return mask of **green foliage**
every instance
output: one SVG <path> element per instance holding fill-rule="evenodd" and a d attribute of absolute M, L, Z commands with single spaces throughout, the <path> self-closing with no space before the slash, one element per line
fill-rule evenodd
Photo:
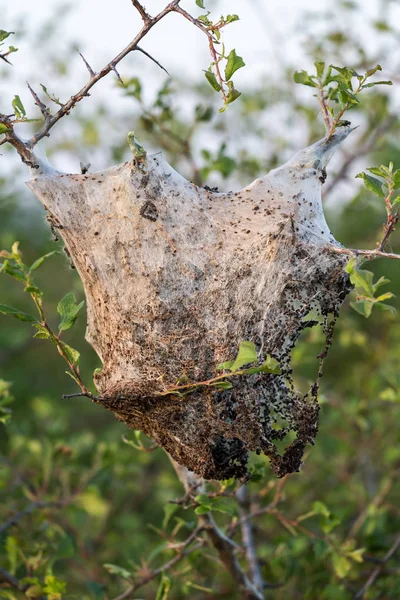
<path fill-rule="evenodd" d="M 382 276 L 374 283 L 374 273 L 356 268 L 356 260 L 352 259 L 347 265 L 346 270 L 350 275 L 350 281 L 355 287 L 355 300 L 351 301 L 351 306 L 360 314 L 367 318 L 370 317 L 373 307 L 375 306 L 383 310 L 389 311 L 392 315 L 396 314 L 396 308 L 385 303 L 385 301 L 393 298 L 395 294 L 388 292 L 376 296 L 378 289 L 383 285 L 390 283 L 391 281 Z"/>
<path fill-rule="evenodd" d="M 363 73 L 357 72 L 354 68 L 344 67 L 339 67 L 332 64 L 327 67 L 324 61 L 317 61 L 314 63 L 316 70 L 316 74 L 310 74 L 304 70 L 294 72 L 294 79 L 295 83 L 305 85 L 316 89 L 320 106 L 323 113 L 326 127 L 328 134 L 332 135 L 336 128 L 349 123 L 341 121 L 346 112 L 356 106 L 360 103 L 359 95 L 364 89 L 371 88 L 378 85 L 392 85 L 392 81 L 367 81 L 379 71 L 383 70 L 379 64 Z"/>
<path fill-rule="evenodd" d="M 5 425 L 11 419 L 12 411 L 7 406 L 12 403 L 14 399 L 10 394 L 10 384 L 4 380 L 0 379 L 0 424 Z"/>

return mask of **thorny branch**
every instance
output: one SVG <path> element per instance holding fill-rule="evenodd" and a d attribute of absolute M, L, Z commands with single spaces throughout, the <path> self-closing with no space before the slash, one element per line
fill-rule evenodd
<path fill-rule="evenodd" d="M 85 58 L 84 61 L 91 75 L 89 81 L 75 94 L 53 115 L 45 115 L 36 95 L 30 87 L 31 92 L 34 96 L 36 104 L 40 107 L 42 113 L 45 118 L 43 126 L 37 133 L 33 135 L 29 141 L 25 142 L 14 132 L 11 116 L 0 115 L 0 122 L 6 125 L 11 131 L 4 134 L 4 138 L 0 141 L 0 145 L 7 142 L 14 146 L 21 158 L 23 162 L 32 167 L 38 167 L 38 162 L 32 151 L 35 145 L 42 139 L 48 136 L 51 129 L 60 119 L 69 114 L 72 109 L 85 97 L 90 96 L 89 92 L 96 83 L 107 75 L 112 71 L 116 72 L 116 66 L 130 53 L 135 50 L 138 50 L 138 43 L 145 37 L 152 27 L 177 8 L 180 0 L 174 0 L 167 5 L 159 14 L 152 18 L 147 14 L 141 4 L 135 0 L 132 0 L 133 5 L 138 9 L 144 21 L 142 28 L 136 36 L 127 47 L 122 50 L 119 54 L 97 73 L 90 69 Z M 141 49 L 139 49 L 143 53 L 148 54 Z"/>

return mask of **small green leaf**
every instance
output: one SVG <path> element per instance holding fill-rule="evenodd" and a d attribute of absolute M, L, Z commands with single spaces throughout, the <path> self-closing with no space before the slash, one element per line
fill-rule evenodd
<path fill-rule="evenodd" d="M 80 354 L 77 350 L 62 342 L 62 346 L 64 351 L 67 356 L 69 361 L 76 366 L 79 364 Z"/>
<path fill-rule="evenodd" d="M 235 72 L 241 68 L 245 66 L 245 64 L 242 58 L 236 54 L 236 50 L 234 49 L 229 53 L 227 64 L 225 68 L 225 75 L 226 81 L 229 81 Z"/>
<path fill-rule="evenodd" d="M 334 570 L 337 576 L 342 580 L 348 574 L 351 569 L 351 564 L 349 560 L 345 557 L 334 553 L 332 560 Z"/>
<path fill-rule="evenodd" d="M 198 515 L 202 515 L 206 514 L 211 511 L 211 506 L 209 506 L 201 505 L 196 508 L 194 512 Z"/>
<path fill-rule="evenodd" d="M 228 370 L 230 371 L 232 366 L 234 363 L 234 361 L 228 361 L 218 365 L 216 368 L 216 370 Z"/>
<path fill-rule="evenodd" d="M 367 78 L 371 77 L 373 75 L 378 71 L 382 71 L 382 67 L 379 64 L 375 66 L 377 67 L 372 68 L 368 70 L 367 70 L 365 74 Z"/>
<path fill-rule="evenodd" d="M 18 119 L 22 118 L 26 116 L 26 111 L 23 105 L 19 95 L 15 95 L 14 99 L 12 101 L 12 105 L 14 109 L 16 115 Z"/>
<path fill-rule="evenodd" d="M 205 9 L 204 2 L 204 0 L 196 0 L 196 5 L 203 9 Z"/>
<path fill-rule="evenodd" d="M 129 146 L 135 158 L 135 159 L 142 160 L 146 157 L 147 153 L 143 146 L 141 145 L 135 136 L 135 135 L 134 131 L 130 131 L 132 132 L 129 132 L 127 138 Z"/>
<path fill-rule="evenodd" d="M 4 41 L 6 39 L 11 35 L 15 33 L 14 32 L 10 32 L 0 29 L 0 42 Z"/>
<path fill-rule="evenodd" d="M 219 389 L 228 390 L 233 388 L 233 385 L 228 381 L 218 381 L 209 385 L 211 386 L 209 387 L 215 387 Z"/>
<path fill-rule="evenodd" d="M 29 285 L 24 288 L 24 290 L 25 292 L 39 296 L 43 295 L 42 289 L 41 291 L 37 286 Z"/>
<path fill-rule="evenodd" d="M 324 73 L 325 67 L 325 62 L 318 61 L 314 63 L 316 68 L 317 76 L 320 80 L 322 78 Z"/>
<path fill-rule="evenodd" d="M 46 259 L 56 254 L 60 254 L 60 252 L 58 251 L 53 251 L 46 254 L 39 258 L 33 263 L 29 269 L 29 272 L 33 271 L 39 268 L 43 263 Z"/>
<path fill-rule="evenodd" d="M 36 323 L 37 319 L 31 315 L 28 314 L 20 311 L 17 309 L 8 306 L 3 304 L 0 304 L 0 313 L 7 315 L 13 316 L 15 318 L 19 320 L 27 322 Z"/>
<path fill-rule="evenodd" d="M 11 129 L 7 127 L 4 123 L 0 123 L 0 134 L 2 134 L 7 133 L 11 131 Z"/>
<path fill-rule="evenodd" d="M 2 272 L 13 277 L 18 280 L 24 282 L 26 281 L 26 276 L 23 270 L 17 265 L 9 262 L 9 260 L 5 260 L 3 264 L 0 267 L 0 272 Z"/>
<path fill-rule="evenodd" d="M 369 190 L 379 197 L 384 199 L 385 194 L 382 188 L 382 183 L 378 179 L 368 176 L 366 173 L 362 172 L 358 174 L 357 173 L 356 178 L 359 178 L 363 179 L 364 183 L 368 190 Z"/>
<path fill-rule="evenodd" d="M 156 600 L 167 600 L 168 595 L 171 588 L 171 580 L 168 576 L 163 573 L 161 579 L 157 592 L 155 599 Z"/>
<path fill-rule="evenodd" d="M 399 169 L 395 171 L 393 175 L 393 185 L 394 189 L 396 189 L 400 188 L 400 169 Z"/>
<path fill-rule="evenodd" d="M 365 300 L 358 300 L 360 301 L 351 302 L 350 305 L 354 310 L 366 318 L 368 318 L 371 314 L 374 303 L 373 301 Z"/>
<path fill-rule="evenodd" d="M 59 326 L 59 330 L 62 331 L 70 329 L 74 324 L 77 318 L 79 312 L 84 305 L 84 301 L 77 305 L 75 296 L 73 292 L 70 292 L 60 301 L 57 307 L 57 313 L 62 317 Z"/>
<path fill-rule="evenodd" d="M 123 568 L 116 565 L 109 563 L 105 563 L 107 564 L 103 564 L 103 566 L 110 574 L 117 575 L 125 579 L 129 579 L 132 578 L 132 573 L 129 571 Z"/>
<path fill-rule="evenodd" d="M 169 522 L 172 516 L 178 511 L 179 507 L 177 504 L 175 504 L 167 503 L 164 507 L 164 517 L 162 525 L 162 529 L 166 529 Z"/>
<path fill-rule="evenodd" d="M 243 366 L 247 364 L 251 364 L 257 361 L 257 351 L 256 347 L 254 343 L 250 341 L 242 341 L 239 346 L 239 350 L 231 369 L 232 372 L 236 372 L 238 370 Z"/>
<path fill-rule="evenodd" d="M 366 169 L 373 174 L 383 178 L 385 178 L 387 174 L 379 167 L 373 167 Z"/>
<path fill-rule="evenodd" d="M 359 289 L 364 290 L 369 297 L 373 297 L 374 295 L 373 278 L 374 276 L 372 272 L 364 270 L 356 270 L 351 274 L 350 279 L 351 283 Z"/>
<path fill-rule="evenodd" d="M 301 84 L 312 87 L 317 87 L 317 84 L 307 72 L 307 71 L 303 70 L 301 71 L 296 71 L 294 74 L 294 79 L 295 83 Z"/>
<path fill-rule="evenodd" d="M 205 71 L 205 76 L 207 80 L 208 81 L 215 91 L 219 92 L 221 89 L 221 87 L 217 80 L 216 76 L 212 71 L 208 70 L 209 71 Z"/>
<path fill-rule="evenodd" d="M 32 337 L 36 338 L 43 339 L 48 339 L 51 337 L 49 331 L 43 326 L 39 323 L 34 323 L 33 326 L 38 330 L 36 334 Z"/>
<path fill-rule="evenodd" d="M 362 89 L 367 88 L 371 88 L 377 85 L 387 85 L 392 86 L 393 84 L 393 82 L 388 80 L 386 81 L 381 81 L 368 83 L 363 85 L 362 88 Z"/>

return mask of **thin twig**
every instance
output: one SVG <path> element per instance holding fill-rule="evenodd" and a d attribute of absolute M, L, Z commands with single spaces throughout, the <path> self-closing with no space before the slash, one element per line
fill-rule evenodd
<path fill-rule="evenodd" d="M 386 258 L 400 260 L 400 255 L 398 254 L 386 252 L 379 250 L 363 250 L 355 249 L 339 248 L 334 246 L 330 246 L 325 249 L 340 254 L 348 255 L 354 257 L 360 256 L 364 256 L 368 260 L 373 260 L 377 258 Z"/>
<path fill-rule="evenodd" d="M 147 575 L 138 580 L 117 597 L 112 600 L 125 600 L 133 593 L 143 586 L 150 582 L 163 573 L 167 572 L 184 558 L 199 548 L 204 544 L 201 542 L 197 543 L 189 549 L 190 544 L 196 539 L 201 531 L 201 528 L 197 528 L 182 544 L 180 544 L 176 549 L 178 553 L 171 559 L 160 567 L 152 571 Z"/>
<path fill-rule="evenodd" d="M 42 501 L 38 501 L 30 504 L 23 510 L 17 513 L 11 517 L 0 526 L 0 535 L 5 531 L 11 527 L 17 524 L 22 519 L 36 510 L 41 508 L 54 507 L 62 507 L 62 502 L 51 501 L 47 502 Z"/>
<path fill-rule="evenodd" d="M 381 565 L 376 568 L 371 574 L 367 581 L 364 585 L 354 597 L 353 600 L 362 600 L 366 591 L 373 585 L 377 578 L 384 570 L 385 565 L 396 552 L 400 547 L 400 535 L 399 535 L 383 559 Z"/>
<path fill-rule="evenodd" d="M 142 18 L 145 24 L 153 19 L 151 17 L 146 10 L 141 3 L 137 0 L 131 0 L 132 4 L 137 10 Z"/>
<path fill-rule="evenodd" d="M 247 560 L 249 567 L 252 581 L 256 588 L 261 592 L 264 588 L 264 583 L 256 551 L 252 524 L 250 520 L 245 520 L 241 522 L 242 539 L 246 554 Z M 243 517 L 251 513 L 251 508 L 247 489 L 245 485 L 242 485 L 236 493 L 239 506 L 239 516 Z"/>

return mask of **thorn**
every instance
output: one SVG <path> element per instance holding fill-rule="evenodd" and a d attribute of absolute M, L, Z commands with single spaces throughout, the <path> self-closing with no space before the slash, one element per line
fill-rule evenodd
<path fill-rule="evenodd" d="M 139 51 L 149 58 L 164 71 L 170 76 L 170 75 L 166 68 L 161 64 L 153 57 L 147 52 L 145 50 L 138 46 L 134 49 Z"/>
<path fill-rule="evenodd" d="M 85 58 L 82 54 L 81 52 L 78 52 L 82 59 L 89 72 L 92 78 L 93 77 L 96 75 L 96 74 L 91 67 Z"/>
<path fill-rule="evenodd" d="M 37 94 L 32 88 L 29 83 L 30 82 L 26 82 L 29 90 L 31 93 L 35 101 L 35 103 L 40 109 L 42 114 L 45 119 L 49 116 L 49 111 L 47 107 L 40 99 Z"/>
<path fill-rule="evenodd" d="M 113 65 L 112 64 L 111 68 L 115 73 L 119 81 L 124 88 L 125 86 L 125 85 L 122 79 L 115 66 Z"/>
<path fill-rule="evenodd" d="M 5 55 L 0 54 L 0 58 L 4 60 L 7 63 L 12 66 L 12 63 L 7 59 Z"/>

